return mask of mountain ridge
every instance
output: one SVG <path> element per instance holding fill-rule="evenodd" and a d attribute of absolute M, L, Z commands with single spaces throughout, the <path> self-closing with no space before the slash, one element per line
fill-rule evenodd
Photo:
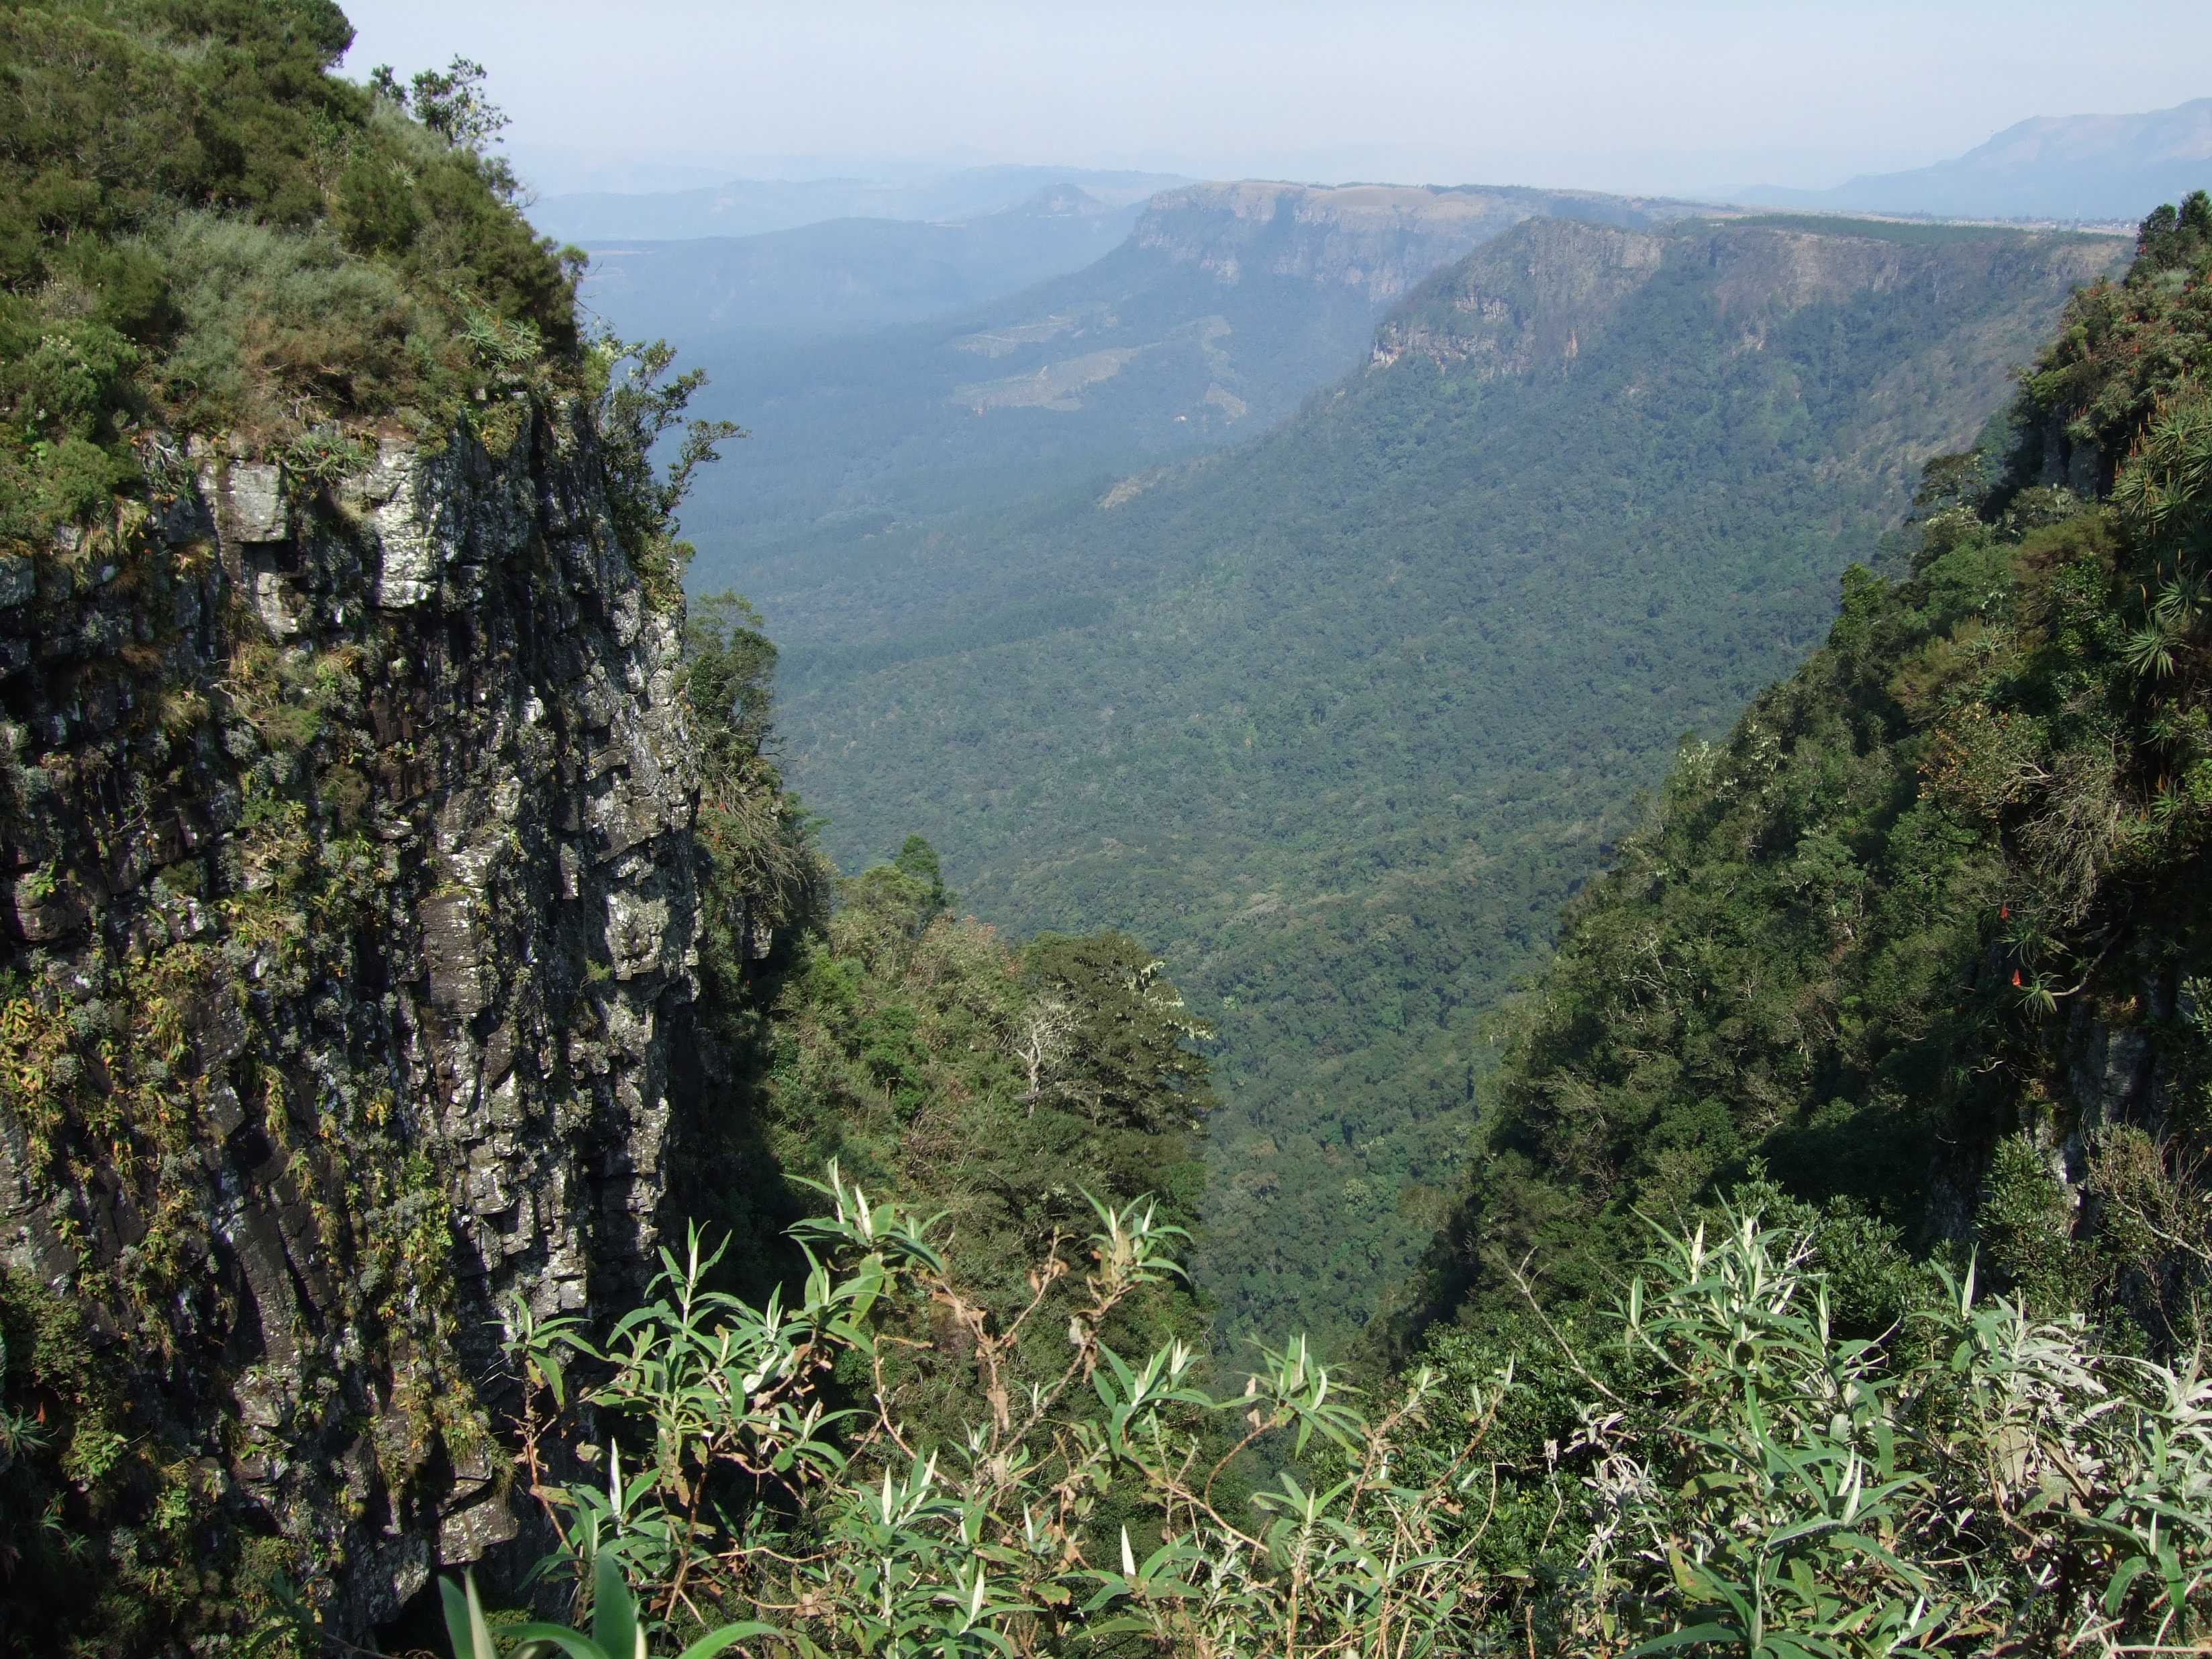
<path fill-rule="evenodd" d="M 1013 205 L 1040 191 L 1070 183 L 1113 206 L 1133 205 L 1160 189 L 1188 182 L 1176 174 L 1043 166 L 1005 165 L 963 169 L 925 179 L 890 180 L 833 178 L 806 180 L 736 179 L 714 186 L 651 192 L 587 191 L 547 195 L 531 206 L 530 219 L 542 234 L 587 244 L 595 240 L 669 240 L 766 234 L 842 218 L 863 217 L 927 222 L 955 220 Z"/>
<path fill-rule="evenodd" d="M 1111 205 L 1066 182 L 1044 186 L 1021 202 L 954 222 L 848 217 L 749 236 L 597 243 L 581 295 L 586 303 L 613 318 L 624 335 L 685 339 L 707 331 L 764 348 L 885 328 L 981 304 L 1091 263 L 1122 240 L 1139 216 L 1139 204 Z"/>
<path fill-rule="evenodd" d="M 1742 201 L 1766 205 L 1931 214 L 1937 216 L 2097 221 L 2131 225 L 2160 202 L 2176 202 L 2195 185 L 2212 157 L 2212 98 L 2202 98 L 2164 110 L 2136 113 L 2033 118 L 2009 127 L 1960 156 L 1917 169 L 1858 177 L 1824 191 L 1759 185 L 1741 193 Z"/>
<path fill-rule="evenodd" d="M 702 486 L 686 524 L 701 549 L 698 583 L 738 584 L 769 608 L 781 636 L 799 646 L 825 642 L 805 614 L 785 604 L 779 559 L 818 569 L 811 539 L 845 515 L 855 543 L 885 523 L 1133 469 L 1146 460 L 1225 441 L 1261 428 L 1364 356 L 1381 313 L 1420 276 L 1522 219 L 1545 212 L 1647 223 L 1688 213 L 1691 204 L 1578 192 L 1482 187 L 1316 186 L 1248 181 L 1186 186 L 1153 197 L 1127 240 L 1097 263 L 963 314 L 818 349 L 750 355 L 700 334 L 685 343 L 714 377 L 702 401 L 754 433 Z"/>

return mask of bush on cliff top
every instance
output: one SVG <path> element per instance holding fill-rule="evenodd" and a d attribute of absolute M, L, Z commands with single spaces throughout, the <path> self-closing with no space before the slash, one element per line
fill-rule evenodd
<path fill-rule="evenodd" d="M 230 430 L 255 449 L 276 450 L 327 424 L 395 419 L 419 431 L 462 424 L 489 382 L 485 337 L 574 360 L 574 268 L 515 211 L 516 180 L 482 145 L 497 123 L 478 95 L 474 66 L 416 76 L 412 100 L 387 75 L 364 88 L 329 72 L 352 40 L 351 26 L 329 0 L 49 0 L 0 10 L 0 536 L 22 539 L 94 514 L 137 474 L 143 442 L 165 429 Z"/>

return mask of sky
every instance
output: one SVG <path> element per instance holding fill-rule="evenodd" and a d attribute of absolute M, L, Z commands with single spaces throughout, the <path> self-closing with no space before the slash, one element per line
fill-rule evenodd
<path fill-rule="evenodd" d="M 2212 94 L 2212 5 L 2141 0 L 2105 9 L 2033 0 L 1923 0 L 1910 4 L 1557 0 L 1513 4 L 1116 0 L 913 0 L 894 4 L 823 0 L 345 0 L 359 34 L 343 68 L 358 79 L 386 62 L 406 75 L 460 54 L 484 64 L 519 169 L 540 191 L 675 188 L 737 177 L 897 177 L 994 162 L 1138 168 L 1196 176 L 1535 185 L 1699 196 L 1769 183 L 1811 189 L 1947 158 L 2030 116 L 2154 110 Z"/>

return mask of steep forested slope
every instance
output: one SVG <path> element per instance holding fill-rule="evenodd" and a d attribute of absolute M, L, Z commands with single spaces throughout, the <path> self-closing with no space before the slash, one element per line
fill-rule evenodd
<path fill-rule="evenodd" d="M 1894 1310 L 1896 1250 L 1978 1250 L 1984 1272 L 2045 1310 L 2097 1310 L 2128 1346 L 2168 1352 L 2199 1341 L 2208 1244 L 2201 1180 L 2208 1121 L 2206 844 L 2212 793 L 2203 587 L 2212 471 L 2211 207 L 2202 193 L 2148 221 L 2125 282 L 2081 292 L 1983 447 L 1931 463 L 1917 498 L 1914 556 L 1891 580 L 1855 567 L 1826 646 L 1757 699 L 1720 745 L 1687 745 L 1650 818 L 1569 914 L 1557 961 L 1524 1004 L 1459 1210 L 1431 1253 L 1423 1316 L 1485 1320 L 1520 1297 L 1510 1269 L 1531 1260 L 1555 1301 L 1604 1300 L 1642 1248 L 1645 1216 L 1670 1220 L 1759 1162 L 1787 1192 L 1828 1207 L 1826 1265 L 1844 1274 L 1848 1316 L 1879 1327 Z"/>
<path fill-rule="evenodd" d="M 785 723 L 795 774 L 842 858 L 886 850 L 915 828 L 950 850 L 959 886 L 980 914 L 1019 927 L 1122 925 L 1159 944 L 1222 1030 L 1227 1114 L 1218 1133 L 1206 1273 L 1232 1343 L 1253 1329 L 1351 1330 L 1411 1261 L 1455 1171 L 1482 1043 L 1474 1023 L 1548 939 L 1555 914 L 1688 726 L 1719 729 L 1826 623 L 1837 573 L 1904 510 L 1918 459 L 1970 439 L 2076 283 L 2124 252 L 2114 241 L 1879 227 L 1696 224 L 1650 232 L 1545 220 L 1509 233 L 1431 281 L 1384 325 L 1372 367 L 1318 398 L 1282 432 L 1234 456 L 1034 505 L 970 530 L 887 547 L 877 576 L 954 595 L 906 635 L 791 659 Z"/>

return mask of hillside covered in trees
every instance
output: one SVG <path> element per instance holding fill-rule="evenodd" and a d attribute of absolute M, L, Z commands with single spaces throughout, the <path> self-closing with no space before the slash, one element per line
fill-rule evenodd
<path fill-rule="evenodd" d="M 2048 1312 L 2090 1309 L 2140 1352 L 2190 1352 L 2204 1339 L 2206 1087 L 2206 813 L 2212 809 L 2212 750 L 2206 744 L 2203 573 L 2212 425 L 2202 377 L 2212 356 L 2212 212 L 2202 191 L 2147 222 L 2126 279 L 2083 289 L 1978 447 L 1930 462 L 1916 497 L 1910 563 L 1888 578 L 1854 565 L 1829 639 L 1795 674 L 1761 693 L 1721 743 L 1692 743 L 1607 873 L 1570 907 L 1555 963 L 1517 1007 L 1464 1200 L 1430 1256 L 1422 1318 L 1483 1319 L 1519 1307 L 1524 1267 L 1553 1303 L 1603 1303 L 1640 1253 L 1648 1231 L 1754 1170 L 1822 1212 L 1823 1263 L 1841 1276 L 1838 1314 L 1871 1332 L 1899 1312 L 1900 1252 L 1978 1253 L 1984 1272 Z"/>
<path fill-rule="evenodd" d="M 1153 943 L 1218 1031 L 1219 1120 L 1200 1278 L 1220 1304 L 1223 1352 L 1301 1329 L 1327 1343 L 1357 1331 L 1413 1265 L 1455 1181 L 1489 1042 L 1480 1021 L 1548 946 L 1559 908 L 1634 820 L 1633 790 L 1657 785 L 1682 731 L 1723 731 L 1759 686 L 1791 668 L 1832 616 L 1835 578 L 1907 510 L 1920 459 L 1970 443 L 2078 283 L 2124 255 L 2115 240 L 1835 221 L 1685 222 L 1650 228 L 1540 218 L 1504 232 L 1410 295 L 1381 326 L 1371 362 L 1247 448 L 956 525 L 880 537 L 838 575 L 859 638 L 787 653 L 781 720 L 793 775 L 843 860 L 884 856 L 916 830 L 941 848 L 968 905 L 1015 930 L 1121 927 Z M 910 632 L 878 632 L 897 594 Z"/>
<path fill-rule="evenodd" d="M 2201 196 L 2147 224 L 2126 280 L 2083 289 L 1983 446 L 1927 465 L 1896 578 L 1852 567 L 1827 643 L 1745 713 L 1723 745 L 1687 744 L 1649 821 L 1569 912 L 1558 957 L 1516 1011 L 1462 1198 L 1370 1394 L 1348 1393 L 1301 1341 L 1259 1352 L 1244 1390 L 1216 1396 L 1170 1319 L 1145 1358 L 1121 1346 L 1174 1246 L 1144 1215 L 1104 1209 L 1065 1311 L 1073 1358 L 1030 1368 L 1028 1404 L 1002 1383 L 1066 1268 L 1053 1239 L 1027 1286 L 971 1319 L 959 1231 L 833 1183 L 834 1209 L 797 1227 L 823 1264 L 787 1317 L 666 1301 L 641 1311 L 597 1404 L 708 1468 L 787 1468 L 813 1506 L 793 1532 L 675 1539 L 687 1485 L 642 1475 L 620 1569 L 568 1540 L 601 1632 L 657 1617 L 714 1647 L 984 1654 L 1125 1638 L 1162 1653 L 1367 1651 L 1395 1634 L 1412 1650 L 1478 1654 L 1849 1656 L 2194 1650 L 2212 1624 L 2212 1386 L 2201 1368 L 2207 1276 L 2202 878 L 2203 626 L 2193 574 L 2212 501 L 2212 430 L 2193 379 L 2211 345 L 2212 206 Z M 848 1442 L 818 1431 L 805 1357 L 828 1347 L 847 1375 L 884 1376 L 923 1339 L 907 1310 L 939 1310 L 969 1334 L 927 1350 L 945 1400 L 973 1409 L 963 1439 L 881 1392 Z M 942 902 L 935 854 L 915 841 L 851 891 L 821 964 L 878 976 Z M 675 1409 L 659 1379 L 703 1376 L 728 1352 L 773 1385 L 720 1414 Z M 548 1331 L 518 1345 L 552 1434 L 575 1339 Z M 808 1036 L 805 1002 L 786 1002 L 781 1074 L 856 1075 Z M 922 982 L 957 986 L 955 933 L 939 919 L 904 959 Z M 492 1659 L 494 1636 L 458 1587 L 447 1600 L 455 1653 Z M 1056 1000 L 1073 994 L 1059 942 L 1033 947 Z M 841 1118 L 895 1121 L 897 1082 Z M 1257 1492 L 1229 1480 L 1243 1452 L 1277 1473 Z"/>

